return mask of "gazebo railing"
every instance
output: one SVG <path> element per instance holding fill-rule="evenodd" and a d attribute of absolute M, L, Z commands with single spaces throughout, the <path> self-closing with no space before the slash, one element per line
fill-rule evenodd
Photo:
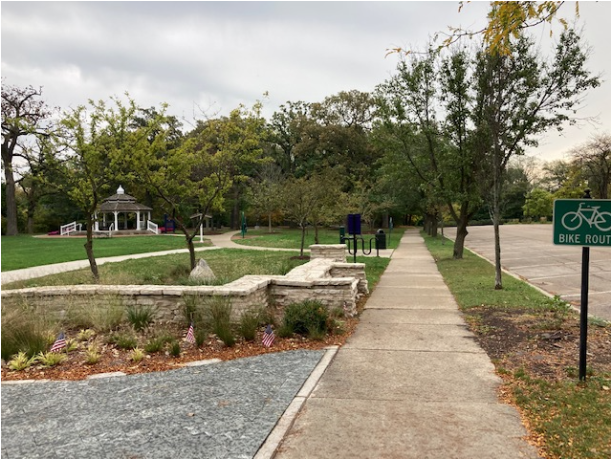
<path fill-rule="evenodd" d="M 60 235 L 62 236 L 66 235 L 70 235 L 71 232 L 80 231 L 81 229 L 81 224 L 77 224 L 77 221 L 64 225 L 60 227 Z"/>
<path fill-rule="evenodd" d="M 151 221 L 147 221 L 147 230 L 157 235 L 159 233 L 158 226 L 158 225 Z"/>

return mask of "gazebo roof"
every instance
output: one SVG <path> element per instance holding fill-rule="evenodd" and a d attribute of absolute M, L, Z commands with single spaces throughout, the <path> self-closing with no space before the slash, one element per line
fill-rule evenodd
<path fill-rule="evenodd" d="M 117 193 L 103 200 L 99 210 L 102 212 L 125 212 L 148 211 L 153 211 L 150 207 L 137 203 L 135 198 L 127 194 L 125 194 L 123 188 L 120 186 L 117 191 Z"/>

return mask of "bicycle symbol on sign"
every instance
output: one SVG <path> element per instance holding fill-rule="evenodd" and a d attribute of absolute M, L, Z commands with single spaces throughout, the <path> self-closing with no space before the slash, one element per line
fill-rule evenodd
<path fill-rule="evenodd" d="M 611 212 L 599 212 L 598 210 L 601 206 L 588 207 L 583 207 L 585 203 L 581 203 L 577 211 L 570 211 L 563 215 L 561 221 L 562 224 L 567 230 L 572 231 L 578 229 L 585 221 L 590 227 L 594 226 L 601 231 L 611 231 Z"/>

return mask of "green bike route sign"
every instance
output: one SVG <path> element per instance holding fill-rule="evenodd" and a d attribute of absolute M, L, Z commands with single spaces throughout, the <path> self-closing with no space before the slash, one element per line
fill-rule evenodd
<path fill-rule="evenodd" d="M 554 201 L 553 224 L 553 243 L 560 245 L 595 246 L 611 246 L 611 200 L 583 199 L 559 199 Z"/>

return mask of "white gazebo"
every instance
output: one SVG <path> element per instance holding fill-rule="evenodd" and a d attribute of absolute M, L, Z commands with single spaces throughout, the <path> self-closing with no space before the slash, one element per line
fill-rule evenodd
<path fill-rule="evenodd" d="M 109 197 L 103 200 L 98 211 L 94 216 L 95 222 L 95 231 L 99 231 L 98 213 L 102 214 L 102 220 L 104 225 L 106 225 L 106 218 L 108 214 L 113 214 L 112 231 L 116 231 L 120 229 L 120 222 L 119 215 L 124 214 L 123 224 L 124 222 L 123 230 L 128 230 L 128 214 L 132 213 L 136 214 L 136 230 L 147 230 L 147 221 L 150 221 L 152 208 L 141 204 L 137 203 L 135 198 L 126 194 L 120 184 L 116 194 Z"/>

